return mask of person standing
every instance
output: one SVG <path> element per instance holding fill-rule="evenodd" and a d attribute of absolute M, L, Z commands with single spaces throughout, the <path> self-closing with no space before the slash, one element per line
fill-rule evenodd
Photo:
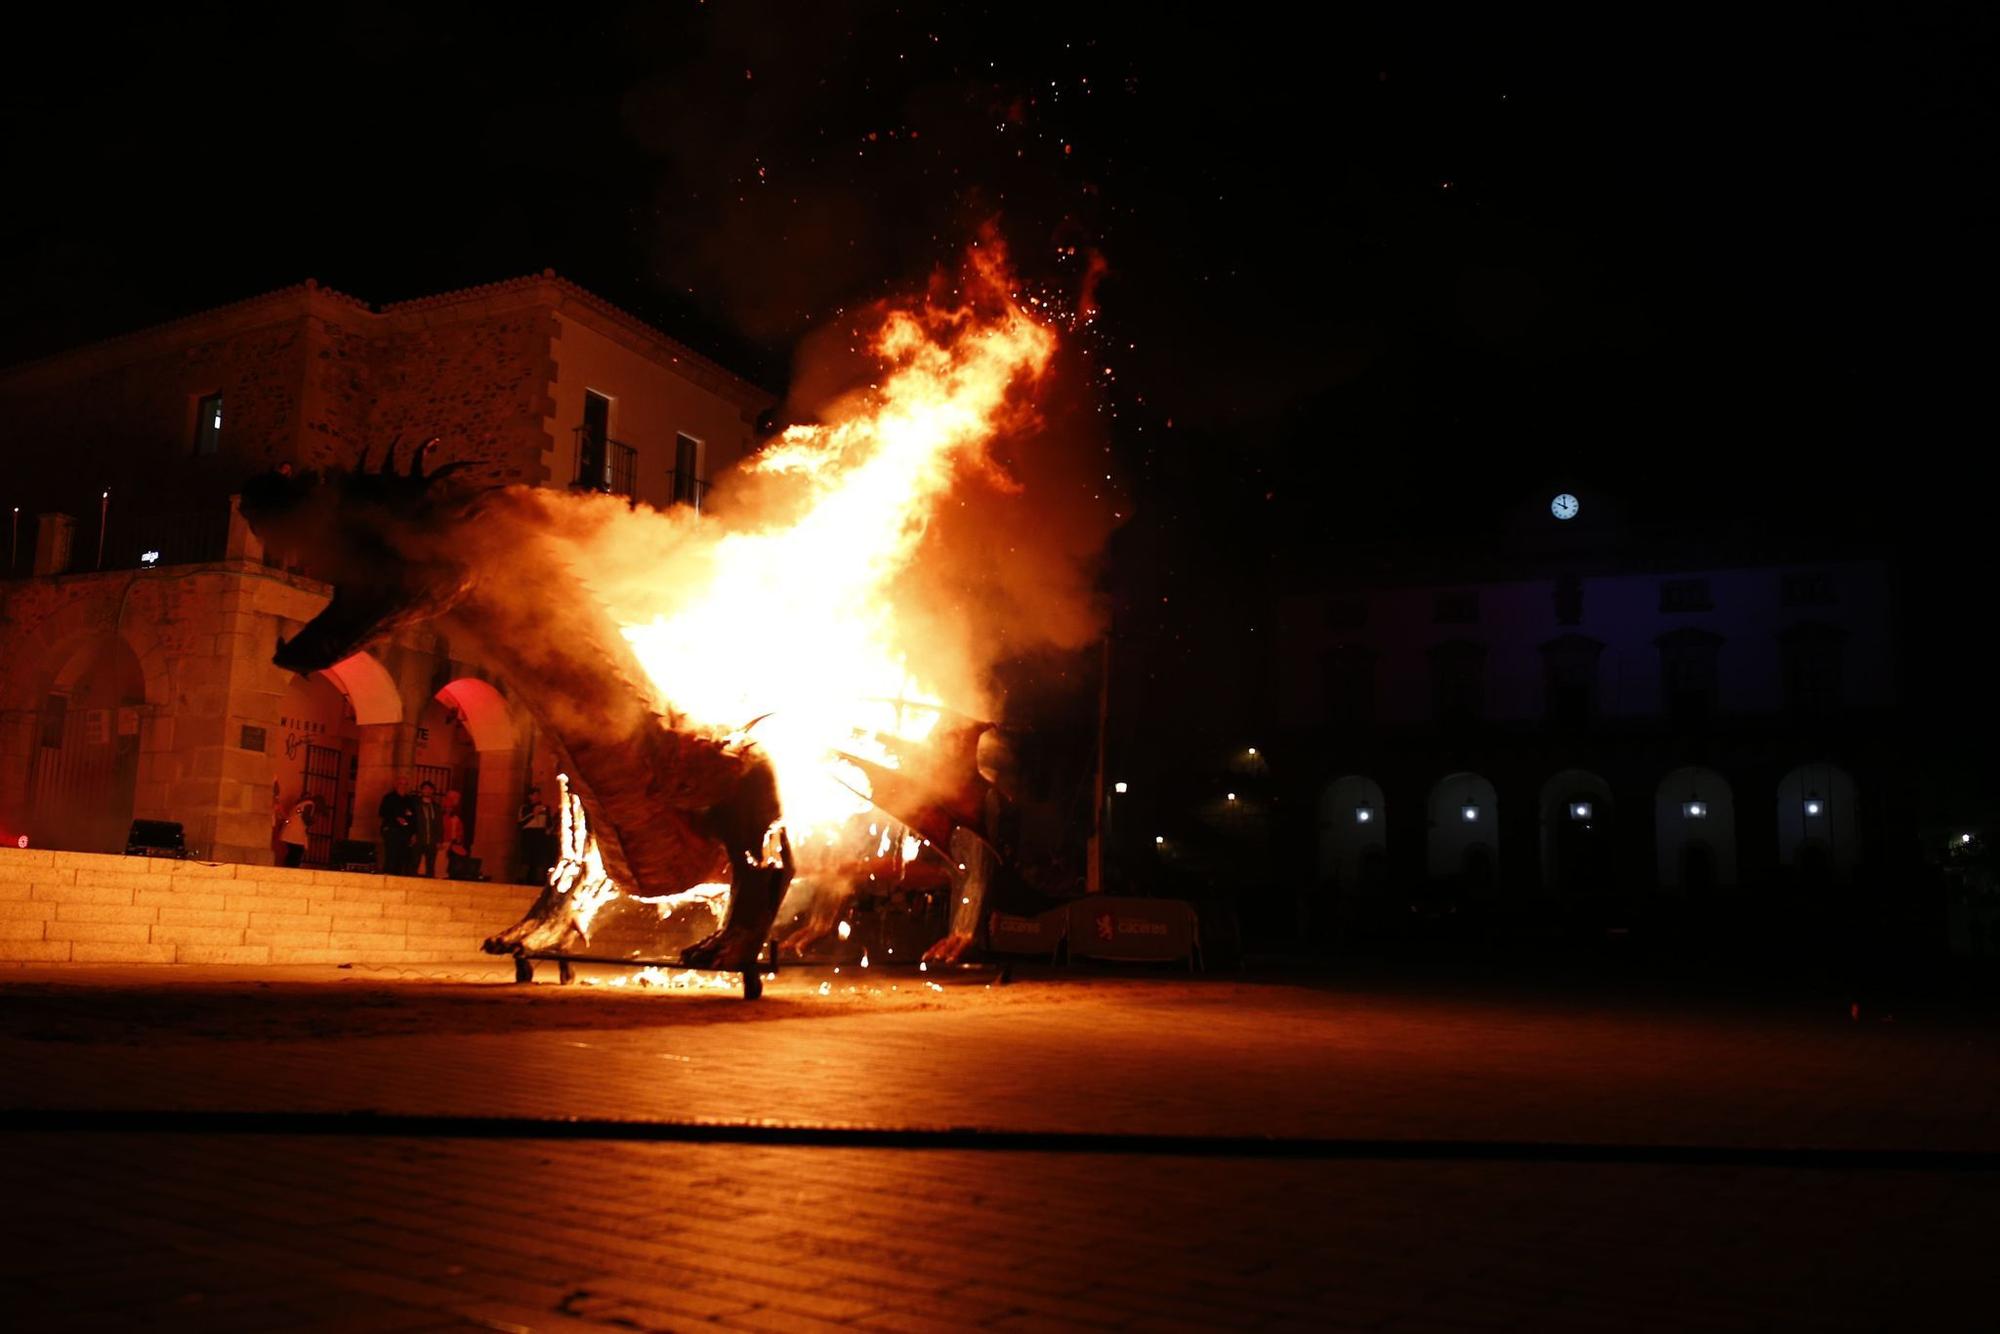
<path fill-rule="evenodd" d="M 412 868 L 414 829 L 414 802 L 408 793 L 408 779 L 400 774 L 395 777 L 391 790 L 385 794 L 378 806 L 378 814 L 384 873 L 391 875 L 409 875 Z"/>
<path fill-rule="evenodd" d="M 310 827 L 317 807 L 312 797 L 305 797 L 293 808 L 280 833 L 280 840 L 284 848 L 283 866 L 294 868 L 301 866 L 311 834 Z"/>
<path fill-rule="evenodd" d="M 538 786 L 529 786 L 517 817 L 520 841 L 520 856 L 524 874 L 534 883 L 546 883 L 554 861 L 555 841 L 552 812 L 540 797 Z"/>
<path fill-rule="evenodd" d="M 463 879 L 468 868 L 464 864 L 469 855 L 465 825 L 461 815 L 462 795 L 456 789 L 445 793 L 442 807 L 443 819 L 441 845 L 445 855 L 439 872 L 440 878 Z"/>
<path fill-rule="evenodd" d="M 437 871 L 437 856 L 443 832 L 443 817 L 436 798 L 436 787 L 428 781 L 420 785 L 418 800 L 414 806 L 411 824 L 416 864 L 412 872 L 426 878 L 435 878 Z"/>

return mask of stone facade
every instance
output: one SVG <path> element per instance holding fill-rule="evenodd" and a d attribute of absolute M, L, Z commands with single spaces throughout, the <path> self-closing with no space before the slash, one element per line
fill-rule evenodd
<path fill-rule="evenodd" d="M 376 308 L 312 282 L 0 372 L 0 431 L 20 465 L 4 482 L 29 525 L 74 534 L 72 557 L 27 578 L 36 545 L 32 527 L 0 590 L 0 844 L 118 853 L 132 819 L 177 821 L 197 855 L 214 862 L 271 865 L 275 815 L 309 789 L 328 807 L 308 856 L 323 865 L 341 860 L 341 840 L 376 841 L 376 806 L 398 775 L 463 790 L 473 854 L 491 881 L 520 876 L 515 807 L 529 781 L 552 797 L 558 759 L 507 682 L 455 649 L 439 626 L 417 627 L 304 681 L 271 665 L 274 647 L 327 605 L 328 587 L 269 564 L 230 500 L 245 476 L 287 462 L 300 469 L 351 463 L 363 448 L 442 437 L 432 463 L 471 461 L 474 482 L 570 485 L 579 473 L 578 427 L 586 392 L 610 400 L 610 427 L 636 459 L 634 501 L 671 504 L 677 440 L 698 439 L 704 480 L 749 453 L 769 395 L 593 295 L 548 274 Z M 201 440 L 195 410 L 210 395 L 222 396 L 220 436 Z"/>

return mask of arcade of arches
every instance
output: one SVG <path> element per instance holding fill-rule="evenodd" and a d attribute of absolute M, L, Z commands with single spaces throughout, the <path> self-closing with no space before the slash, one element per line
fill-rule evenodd
<path fill-rule="evenodd" d="M 1697 897 L 1740 884 L 1739 814 L 1768 822 L 1770 869 L 1804 884 L 1847 884 L 1855 875 L 1861 852 L 1861 823 L 1855 779 L 1837 764 L 1815 763 L 1795 767 L 1753 801 L 1716 770 L 1689 765 L 1662 775 L 1649 793 L 1621 793 L 1599 774 L 1576 768 L 1549 775 L 1536 792 L 1504 793 L 1480 773 L 1460 772 L 1439 776 L 1424 793 L 1418 827 L 1405 831 L 1381 784 L 1368 775 L 1346 774 L 1324 783 L 1317 803 L 1318 872 L 1320 883 L 1362 895 L 1383 888 L 1402 866 L 1433 882 L 1454 882 L 1472 893 L 1494 889 L 1503 879 L 1518 885 L 1528 879 L 1523 868 L 1509 868 L 1517 837 L 1502 846 L 1502 829 L 1534 834 L 1532 881 L 1551 896 L 1574 899 L 1628 887 L 1648 873 L 1656 886 Z M 1651 855 L 1635 877 L 1633 860 L 1624 855 L 1637 839 L 1650 845 Z M 1507 807 L 1518 800 L 1533 814 L 1525 824 Z"/>
<path fill-rule="evenodd" d="M 556 760 L 529 717 L 477 664 L 454 658 L 441 637 L 420 628 L 305 678 L 272 665 L 271 648 L 325 606 L 325 588 L 283 571 L 240 562 L 174 570 L 132 571 L 0 584 L 0 616 L 9 650 L 0 657 L 0 838 L 60 849 L 120 853 L 135 818 L 179 823 L 191 853 L 206 860 L 272 863 L 276 817 L 306 794 L 317 799 L 306 864 L 335 867 L 362 859 L 358 845 L 376 843 L 378 805 L 398 775 L 460 792 L 471 846 L 485 879 L 510 880 L 519 872 L 515 809 L 530 781 L 552 793 Z"/>

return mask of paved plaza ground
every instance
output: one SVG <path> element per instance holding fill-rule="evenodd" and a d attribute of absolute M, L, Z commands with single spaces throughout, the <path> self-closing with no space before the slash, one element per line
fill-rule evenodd
<path fill-rule="evenodd" d="M 642 1330 L 852 1328 L 1776 1329 L 1993 1328 L 1992 1244 L 2000 1228 L 2000 1035 L 1989 1010 L 1932 1000 L 1853 1016 L 1838 997 L 1485 976 L 1375 966 L 1302 977 L 1030 976 L 1005 985 L 856 970 L 784 973 L 760 1001 L 602 985 L 514 987 L 495 969 L 13 972 L 0 979 L 1 1278 L 19 1328 Z"/>

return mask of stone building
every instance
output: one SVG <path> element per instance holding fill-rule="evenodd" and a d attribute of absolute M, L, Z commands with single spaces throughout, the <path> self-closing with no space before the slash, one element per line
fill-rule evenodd
<path fill-rule="evenodd" d="M 1868 550 L 1753 531 L 1639 529 L 1624 522 L 1615 498 L 1554 486 L 1507 522 L 1502 540 L 1454 550 L 1442 545 L 1349 552 L 1341 572 L 1297 589 L 1282 603 L 1276 713 L 1289 761 L 1291 809 L 1310 814 L 1319 909 L 1407 911 L 1412 902 L 1625 919 L 1637 906 L 1773 907 L 1846 897 L 1859 882 L 1882 886 L 1915 850 L 1913 786 L 1900 727 L 1891 563 Z"/>
<path fill-rule="evenodd" d="M 133 818 L 180 822 L 190 847 L 213 861 L 269 861 L 274 806 L 313 792 L 321 801 L 308 861 L 335 863 L 342 840 L 374 841 L 376 803 L 398 773 L 464 792 L 475 853 L 492 879 L 515 873 L 514 807 L 529 780 L 549 788 L 556 760 L 507 682 L 455 648 L 438 626 L 418 627 L 307 679 L 272 666 L 272 649 L 327 604 L 328 587 L 268 562 L 230 500 L 245 476 L 288 462 L 298 469 L 351 463 L 364 447 L 442 436 L 434 462 L 470 460 L 475 481 L 605 489 L 660 507 L 702 503 L 710 479 L 754 448 L 769 394 L 586 291 L 550 273 L 376 308 L 310 282 L 0 372 L 0 439 L 6 440 L 12 547 L 0 597 L 0 834 L 9 842 L 82 851 L 120 851 Z"/>

